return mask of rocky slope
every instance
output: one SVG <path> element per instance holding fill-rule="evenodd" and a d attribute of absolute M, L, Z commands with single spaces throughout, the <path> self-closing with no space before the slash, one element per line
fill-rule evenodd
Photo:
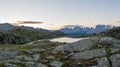
<path fill-rule="evenodd" d="M 120 27 L 117 27 L 103 32 L 100 34 L 103 34 L 105 36 L 109 36 L 120 39 Z"/>
<path fill-rule="evenodd" d="M 14 44 L 4 45 L 0 45 L 0 67 L 5 67 L 3 66 L 10 67 L 120 67 L 120 40 L 110 37 L 101 37 L 100 41 L 99 38 L 100 37 L 95 36 L 87 39 L 81 40 L 80 41 L 68 44 L 55 42 L 51 42 L 47 40 L 37 41 L 36 41 L 31 44 L 18 45 Z"/>
<path fill-rule="evenodd" d="M 35 28 L 22 26 L 13 26 L 9 24 L 0 24 L 0 34 L 1 32 L 0 37 L 0 44 L 8 44 L 6 43 L 11 44 L 22 44 L 26 43 L 40 39 L 50 38 L 55 37 L 55 33 L 54 36 L 50 31 L 39 28 Z"/>
<path fill-rule="evenodd" d="M 52 52 L 52 53 L 57 54 L 61 53 L 65 53 L 69 54 L 65 57 L 71 59 L 77 62 L 76 65 L 77 65 L 78 61 L 80 65 L 84 67 L 94 67 L 92 66 L 101 67 L 120 67 L 120 65 L 118 64 L 120 64 L 119 60 L 120 56 L 120 40 L 114 38 L 108 37 L 101 37 L 100 42 L 98 37 L 91 37 L 88 39 L 82 40 L 74 43 L 68 44 L 61 46 L 56 47 Z M 74 65 L 73 67 L 75 67 Z"/>

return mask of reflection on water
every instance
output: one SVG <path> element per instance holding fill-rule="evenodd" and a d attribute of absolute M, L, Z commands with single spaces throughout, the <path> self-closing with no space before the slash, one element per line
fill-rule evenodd
<path fill-rule="evenodd" d="M 75 38 L 65 37 L 62 37 L 58 38 L 50 39 L 50 41 L 55 42 L 62 42 L 71 43 L 84 39 L 88 39 L 88 37 L 82 38 Z"/>

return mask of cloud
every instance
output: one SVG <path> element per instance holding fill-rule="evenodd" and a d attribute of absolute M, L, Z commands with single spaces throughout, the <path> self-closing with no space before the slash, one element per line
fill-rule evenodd
<path fill-rule="evenodd" d="M 42 24 L 44 22 L 34 21 L 17 21 L 18 24 Z"/>
<path fill-rule="evenodd" d="M 14 23 L 12 23 L 12 25 L 16 25 L 17 26 L 27 24 L 43 24 L 45 22 L 33 21 L 17 21 Z"/>

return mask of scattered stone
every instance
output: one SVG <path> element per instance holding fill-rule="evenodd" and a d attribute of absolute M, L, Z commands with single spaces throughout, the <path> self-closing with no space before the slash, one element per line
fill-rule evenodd
<path fill-rule="evenodd" d="M 7 62 L 12 63 L 24 63 L 22 61 L 18 60 L 7 60 Z"/>
<path fill-rule="evenodd" d="M 26 62 L 25 66 L 32 67 L 36 67 L 36 64 L 33 62 Z"/>
<path fill-rule="evenodd" d="M 55 59 L 55 57 L 53 56 L 48 56 L 47 59 Z"/>
<path fill-rule="evenodd" d="M 8 63 L 5 63 L 5 66 L 8 67 L 17 67 L 17 65 Z"/>
<path fill-rule="evenodd" d="M 37 67 L 49 67 L 45 65 L 44 65 L 40 63 L 39 64 L 38 62 Z"/>
<path fill-rule="evenodd" d="M 62 67 L 63 63 L 62 62 L 54 61 L 50 63 L 51 66 L 58 67 Z"/>
<path fill-rule="evenodd" d="M 33 57 L 34 61 L 38 61 L 40 58 L 40 54 L 37 54 L 33 55 Z"/>
<path fill-rule="evenodd" d="M 30 57 L 25 55 L 20 55 L 22 56 L 16 56 L 15 59 L 21 60 L 32 61 L 34 60 Z"/>
<path fill-rule="evenodd" d="M 49 67 L 40 63 L 29 62 L 28 61 L 25 65 L 29 67 Z"/>

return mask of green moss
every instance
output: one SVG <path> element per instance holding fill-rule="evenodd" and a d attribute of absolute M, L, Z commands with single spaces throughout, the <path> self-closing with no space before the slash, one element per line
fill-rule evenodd
<path fill-rule="evenodd" d="M 114 67 L 112 65 L 112 61 L 110 60 L 111 52 L 110 47 L 109 46 L 105 46 L 105 50 L 107 54 L 107 59 L 110 65 L 110 67 Z"/>
<path fill-rule="evenodd" d="M 109 47 L 110 46 L 105 46 L 105 50 L 107 54 L 108 57 L 110 57 L 111 53 L 111 51 Z"/>

